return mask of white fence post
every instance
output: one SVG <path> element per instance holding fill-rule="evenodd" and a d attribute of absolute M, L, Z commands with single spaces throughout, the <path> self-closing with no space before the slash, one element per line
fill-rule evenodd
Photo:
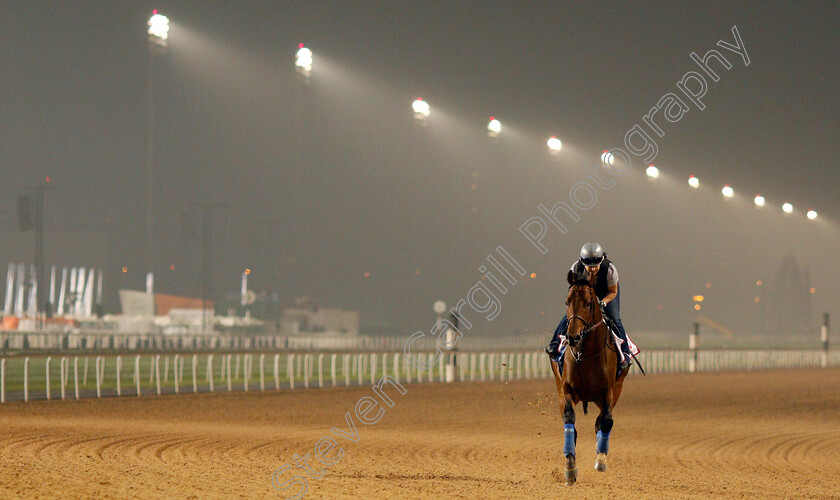
<path fill-rule="evenodd" d="M 507 375 L 506 370 L 509 366 L 509 362 L 508 362 L 506 353 L 502 353 L 500 356 L 500 381 L 505 381 L 505 376 Z"/>
<path fill-rule="evenodd" d="M 394 377 L 397 383 L 399 383 L 399 361 L 400 357 L 399 353 L 395 353 L 393 357 L 393 367 Z"/>
<path fill-rule="evenodd" d="M 411 360 L 406 359 L 403 364 L 404 366 L 404 370 L 406 377 L 406 382 L 410 384 L 412 379 L 411 378 L 411 369 L 413 365 L 410 361 Z"/>
<path fill-rule="evenodd" d="M 5 403 L 5 385 L 6 361 L 3 357 L 0 361 L 0 403 Z"/>
<path fill-rule="evenodd" d="M 319 388 L 323 388 L 323 365 L 324 353 L 319 353 L 318 362 L 318 384 Z"/>
<path fill-rule="evenodd" d="M 79 399 L 79 395 L 78 372 L 78 356 L 74 356 L 74 375 L 75 397 L 77 401 Z"/>
<path fill-rule="evenodd" d="M 433 368 L 434 362 L 434 356 L 431 352 L 426 354 L 426 359 L 427 359 L 429 363 L 428 372 L 429 382 L 432 383 L 434 382 L 434 372 Z"/>
<path fill-rule="evenodd" d="M 24 362 L 24 401 L 28 401 L 28 375 L 29 357 L 25 357 Z"/>
<path fill-rule="evenodd" d="M 275 354 L 274 359 L 274 370 L 273 370 L 275 382 L 275 390 L 279 390 L 280 379 L 279 364 L 279 360 L 280 356 L 279 354 Z"/>
<path fill-rule="evenodd" d="M 336 366 L 337 354 L 333 353 L 331 356 L 331 377 L 332 387 L 335 387 L 337 385 L 336 378 Z"/>
<path fill-rule="evenodd" d="M 245 354 L 243 360 L 243 387 L 245 392 L 248 392 L 248 387 L 249 377 L 248 366 L 250 358 L 250 354 Z M 239 372 L 237 368 L 237 377 Z M 238 356 L 237 359 L 238 362 Z"/>
<path fill-rule="evenodd" d="M 116 363 L 116 384 L 117 396 L 120 397 L 121 395 L 121 380 L 122 360 L 122 356 L 117 355 L 115 363 Z"/>
<path fill-rule="evenodd" d="M 95 359 L 95 380 L 96 386 L 97 398 L 101 398 L 101 376 L 100 365 L 102 362 L 102 357 L 98 355 Z"/>
<path fill-rule="evenodd" d="M 246 354 L 247 360 L 243 368 L 243 375 L 246 382 L 249 382 L 253 375 L 253 354 Z"/>
<path fill-rule="evenodd" d="M 84 359 L 84 367 L 83 382 L 83 386 L 87 388 L 88 367 L 89 358 L 87 355 Z"/>
<path fill-rule="evenodd" d="M 206 376 L 209 383 L 210 393 L 214 392 L 214 387 L 213 364 L 213 360 L 214 354 L 209 354 L 207 359 L 207 363 Z"/>
<path fill-rule="evenodd" d="M 135 367 L 134 376 L 136 384 L 136 396 L 139 397 L 141 396 L 141 390 L 140 367 L 140 356 L 136 354 L 135 359 Z"/>
<path fill-rule="evenodd" d="M 157 395 L 161 395 L 160 374 L 160 355 L 155 355 L 153 360 L 155 378 L 157 391 Z"/>
<path fill-rule="evenodd" d="M 101 399 L 102 395 L 102 381 L 99 376 L 99 366 L 102 362 L 102 356 L 97 356 L 93 363 L 93 369 L 94 379 L 96 382 L 96 397 Z"/>
<path fill-rule="evenodd" d="M 485 363 L 487 358 L 486 353 L 482 353 L 480 354 L 479 355 L 479 363 L 480 381 L 483 382 L 485 381 Z"/>
<path fill-rule="evenodd" d="M 423 365 L 425 360 L 425 356 L 423 353 L 419 353 L 417 357 L 418 365 L 422 366 Z M 417 370 L 418 383 L 422 383 L 423 379 L 423 370 L 418 367 Z"/>
<path fill-rule="evenodd" d="M 196 354 L 193 354 L 192 359 L 192 372 L 193 390 L 193 394 L 197 393 L 197 366 L 198 358 Z"/>
<path fill-rule="evenodd" d="M 375 353 L 371 353 L 370 357 L 371 361 L 371 371 L 370 375 L 371 381 L 371 385 L 374 385 L 376 383 L 377 359 L 377 357 Z"/>
<path fill-rule="evenodd" d="M 68 372 L 67 371 L 68 363 L 66 357 L 62 356 L 60 360 L 60 379 L 61 399 L 64 400 L 65 398 L 65 391 L 67 380 L 67 376 Z"/>
<path fill-rule="evenodd" d="M 358 368 L 357 369 L 358 385 L 361 386 L 362 384 L 363 371 L 362 368 L 363 359 L 363 355 L 359 354 L 356 355 L 357 364 Z"/>
<path fill-rule="evenodd" d="M 232 384 L 231 361 L 231 354 L 228 354 L 226 358 L 226 362 L 227 384 L 228 392 L 232 392 Z M 238 366 L 239 356 L 237 356 L 237 372 L 238 370 Z"/>
<path fill-rule="evenodd" d="M 294 387 L 294 377 L 295 373 L 294 366 L 294 362 L 295 354 L 289 354 L 287 360 L 287 372 L 290 383 L 290 387 L 293 391 Z"/>
<path fill-rule="evenodd" d="M 164 359 L 164 383 L 168 383 L 169 369 L 169 356 L 165 354 Z"/>
<path fill-rule="evenodd" d="M 351 358 L 350 354 L 345 354 L 343 357 L 342 369 L 343 369 L 345 380 L 345 386 L 350 386 L 351 367 L 350 362 Z"/>
<path fill-rule="evenodd" d="M 175 393 L 179 394 L 180 385 L 179 374 L 179 367 L 180 355 L 176 354 L 174 357 L 173 368 L 174 373 Z"/>
<path fill-rule="evenodd" d="M 47 400 L 51 400 L 50 389 L 50 370 L 51 356 L 47 356 L 45 364 L 45 371 L 46 379 L 45 377 L 46 387 L 46 396 Z"/>
<path fill-rule="evenodd" d="M 261 352 L 260 357 L 260 363 L 259 361 L 260 369 L 260 390 L 263 391 L 265 390 L 265 386 L 264 367 L 265 354 Z"/>

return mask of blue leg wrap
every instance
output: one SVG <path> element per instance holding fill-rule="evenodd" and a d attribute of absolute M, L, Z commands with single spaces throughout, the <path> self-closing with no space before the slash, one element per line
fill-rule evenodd
<path fill-rule="evenodd" d="M 604 454 L 608 453 L 609 443 L 609 439 L 610 433 L 604 433 L 598 430 L 597 434 L 596 447 L 596 453 L 604 453 Z"/>
<path fill-rule="evenodd" d="M 575 428 L 574 424 L 566 424 L 564 427 L 564 446 L 563 451 L 564 455 L 569 455 L 567 454 L 575 455 Z"/>

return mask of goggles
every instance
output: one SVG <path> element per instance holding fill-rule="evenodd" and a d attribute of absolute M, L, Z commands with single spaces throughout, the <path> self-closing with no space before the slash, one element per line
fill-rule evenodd
<path fill-rule="evenodd" d="M 595 256 L 591 257 L 581 258 L 580 260 L 584 265 L 588 266 L 592 266 L 600 264 L 603 260 L 603 256 L 601 257 L 593 257 Z"/>

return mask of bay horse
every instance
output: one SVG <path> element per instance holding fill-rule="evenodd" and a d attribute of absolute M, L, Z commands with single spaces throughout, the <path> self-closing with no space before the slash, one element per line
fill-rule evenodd
<path fill-rule="evenodd" d="M 619 354 L 605 323 L 594 287 L 595 275 L 588 281 L 570 271 L 567 277 L 570 286 L 566 301 L 568 324 L 566 336 L 569 345 L 564 354 L 562 376 L 556 361 L 551 361 L 563 413 L 564 427 L 565 484 L 571 486 L 576 483 L 578 472 L 575 457 L 577 434 L 575 427 L 575 404 L 582 402 L 585 415 L 589 401 L 595 403 L 600 410 L 595 425 L 597 439 L 595 469 L 602 472 L 606 470 L 609 437 L 613 424 L 612 410 L 619 399 L 627 371 L 616 377 Z"/>

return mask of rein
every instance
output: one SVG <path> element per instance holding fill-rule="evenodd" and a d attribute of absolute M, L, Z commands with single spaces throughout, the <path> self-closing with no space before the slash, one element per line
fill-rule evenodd
<path fill-rule="evenodd" d="M 575 318 L 584 324 L 584 329 L 582 330 L 576 343 L 581 346 L 589 334 L 595 331 L 598 326 L 602 324 L 606 325 L 605 319 L 603 318 L 598 322 L 590 324 L 590 322 L 582 317 L 577 315 L 568 316 L 569 325 Z M 608 330 L 605 340 L 603 348 L 597 353 L 590 356 L 583 357 L 581 352 L 577 349 L 569 341 L 569 347 L 576 363 L 580 363 L 585 360 L 592 359 L 599 356 L 608 348 L 610 332 Z M 594 301 L 589 310 L 590 321 L 594 315 Z"/>

